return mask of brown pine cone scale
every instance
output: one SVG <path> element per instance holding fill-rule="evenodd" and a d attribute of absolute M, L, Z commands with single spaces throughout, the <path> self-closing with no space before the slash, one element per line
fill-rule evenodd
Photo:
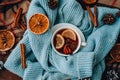
<path fill-rule="evenodd" d="M 58 1 L 56 0 L 49 0 L 48 4 L 49 8 L 54 9 L 58 6 Z"/>
<path fill-rule="evenodd" d="M 102 20 L 105 24 L 112 24 L 115 20 L 115 18 L 113 14 L 106 13 L 108 14 L 105 14 Z"/>

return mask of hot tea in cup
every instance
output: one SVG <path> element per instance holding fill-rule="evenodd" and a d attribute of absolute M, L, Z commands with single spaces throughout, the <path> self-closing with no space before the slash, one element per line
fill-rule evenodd
<path fill-rule="evenodd" d="M 51 42 L 52 44 L 52 48 L 53 46 L 54 51 L 61 55 L 66 56 L 71 55 L 77 52 L 81 46 L 85 46 L 86 45 L 84 37 L 82 33 L 83 32 L 80 32 L 78 28 L 75 26 L 71 24 L 67 23 L 61 23 L 56 25 L 55 25 L 52 30 L 53 30 L 53 34 Z"/>

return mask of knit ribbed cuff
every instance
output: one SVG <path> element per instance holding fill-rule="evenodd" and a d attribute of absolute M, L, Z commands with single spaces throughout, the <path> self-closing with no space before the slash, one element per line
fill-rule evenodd
<path fill-rule="evenodd" d="M 27 61 L 27 68 L 25 70 L 23 78 L 25 80 L 42 80 L 42 76 L 43 72 L 44 71 L 42 67 L 39 63 L 40 62 L 33 62 Z"/>
<path fill-rule="evenodd" d="M 94 60 L 93 62 L 94 58 L 94 52 L 80 52 L 76 54 L 80 54 L 78 55 L 77 55 L 75 59 L 77 60 L 75 60 L 76 66 L 76 67 L 78 74 L 78 78 L 81 79 L 87 77 L 91 77 L 92 75 L 93 64 Z"/>

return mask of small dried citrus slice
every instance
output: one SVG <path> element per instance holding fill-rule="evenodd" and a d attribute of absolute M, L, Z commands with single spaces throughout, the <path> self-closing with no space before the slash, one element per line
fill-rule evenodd
<path fill-rule="evenodd" d="M 35 14 L 30 17 L 29 22 L 29 28 L 32 33 L 37 34 L 41 34 L 47 31 L 49 27 L 49 19 L 43 14 L 37 13 L 39 14 Z"/>
<path fill-rule="evenodd" d="M 56 47 L 55 45 L 56 49 L 60 49 L 64 46 L 65 42 L 64 37 L 63 39 L 62 35 L 58 34 L 56 36 Z"/>
<path fill-rule="evenodd" d="M 112 49 L 110 52 L 110 56 L 113 57 L 111 58 L 117 62 L 120 62 L 120 44 L 116 44 Z"/>
<path fill-rule="evenodd" d="M 83 3 L 89 4 L 93 4 L 98 0 L 82 0 L 85 2 Z"/>
<path fill-rule="evenodd" d="M 0 30 L 0 51 L 6 51 L 12 48 L 15 42 L 15 38 L 12 32 L 11 32 L 7 30 Z"/>
<path fill-rule="evenodd" d="M 76 34 L 73 30 L 69 29 L 67 29 L 63 31 L 61 35 L 66 38 L 73 39 L 71 40 L 76 40 Z"/>

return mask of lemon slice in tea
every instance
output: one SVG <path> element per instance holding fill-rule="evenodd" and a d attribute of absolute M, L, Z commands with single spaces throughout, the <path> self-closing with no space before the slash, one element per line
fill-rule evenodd
<path fill-rule="evenodd" d="M 56 49 L 60 49 L 64 46 L 65 42 L 64 37 L 63 39 L 62 35 L 58 34 L 56 36 L 56 47 L 55 45 Z"/>
<path fill-rule="evenodd" d="M 15 42 L 15 38 L 12 32 L 11 32 L 7 30 L 0 30 L 0 51 L 6 51 L 12 48 Z"/>
<path fill-rule="evenodd" d="M 63 37 L 68 38 L 74 40 L 76 40 L 76 34 L 73 30 L 69 29 L 67 29 L 63 31 L 62 34 Z"/>
<path fill-rule="evenodd" d="M 41 34 L 47 31 L 49 27 L 49 19 L 47 18 L 48 17 L 43 14 L 37 13 L 39 14 L 35 14 L 30 17 L 29 22 L 29 28 L 32 33 L 37 34 Z"/>

